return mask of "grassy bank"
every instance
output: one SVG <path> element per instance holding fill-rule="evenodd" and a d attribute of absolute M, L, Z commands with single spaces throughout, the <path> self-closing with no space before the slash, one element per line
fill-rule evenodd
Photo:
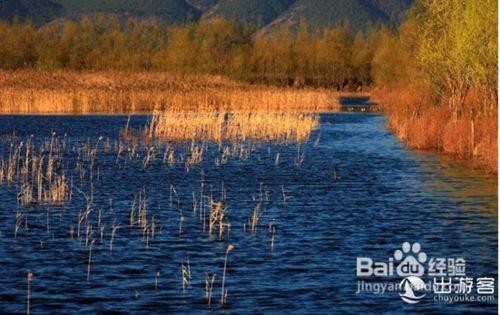
<path fill-rule="evenodd" d="M 477 107 L 480 102 L 489 102 L 492 106 L 496 106 L 496 99 L 483 95 L 470 95 L 465 100 L 467 107 L 476 110 L 472 110 L 455 117 L 447 104 L 434 104 L 429 99 L 429 91 L 408 88 L 406 89 L 377 89 L 373 91 L 373 98 L 383 104 L 384 111 L 388 118 L 388 128 L 395 132 L 398 137 L 412 147 L 417 149 L 432 150 L 454 155 L 461 159 L 472 161 L 475 166 L 483 169 L 488 173 L 494 174 L 498 172 L 498 122 L 496 112 L 496 108 L 492 108 L 492 114 L 482 114 L 478 113 Z"/>
<path fill-rule="evenodd" d="M 298 89 L 239 83 L 219 76 L 202 75 L 192 76 L 182 76 L 165 73 L 125 72 L 74 72 L 68 71 L 44 72 L 29 70 L 19 71 L 0 71 L 0 113 L 7 114 L 75 114 L 98 113 L 137 113 L 157 111 L 200 111 L 213 112 L 256 111 L 309 112 L 328 111 L 338 109 L 337 93 L 327 89 Z"/>
<path fill-rule="evenodd" d="M 397 32 L 386 32 L 381 34 L 379 49 L 375 52 L 372 64 L 375 87 L 372 91 L 375 100 L 381 102 L 388 117 L 389 126 L 397 135 L 411 146 L 420 149 L 432 149 L 455 155 L 463 159 L 473 160 L 473 163 L 491 173 L 497 173 L 498 147 L 498 88 L 498 61 L 497 2 L 492 0 L 481 1 L 429 0 L 416 3 L 410 12 L 407 20 Z"/>

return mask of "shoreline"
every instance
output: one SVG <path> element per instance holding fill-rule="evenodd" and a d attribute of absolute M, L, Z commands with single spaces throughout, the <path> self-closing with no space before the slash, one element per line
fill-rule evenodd
<path fill-rule="evenodd" d="M 110 71 L 106 72 L 46 71 L 22 70 L 18 71 L 0 71 L 0 115 L 82 116 L 109 115 L 150 115 L 161 112 L 270 112 L 301 113 L 324 113 L 341 112 L 341 98 L 352 97 L 372 97 L 370 93 L 350 92 L 316 88 L 297 88 L 246 84 L 220 76 L 200 75 L 183 76 L 170 73 L 140 72 L 124 72 Z M 389 111 L 382 109 L 378 114 L 383 114 L 387 119 L 387 128 L 412 149 L 425 150 L 454 155 L 460 160 L 470 161 L 479 168 L 483 168 L 486 173 L 497 174 L 497 169 L 490 165 L 485 166 L 473 156 L 457 154 L 444 148 L 413 144 L 411 139 L 404 138 L 409 131 L 394 128 L 394 109 L 398 103 L 401 107 L 402 102 L 375 95 L 376 99 L 389 106 Z M 489 149 L 486 145 L 481 148 Z M 410 125 L 405 128 L 414 127 Z"/>

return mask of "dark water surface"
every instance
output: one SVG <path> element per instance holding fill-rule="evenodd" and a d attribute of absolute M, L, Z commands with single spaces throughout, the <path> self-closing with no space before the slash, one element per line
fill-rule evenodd
<path fill-rule="evenodd" d="M 212 144 L 201 165 L 192 166 L 187 174 L 181 161 L 170 167 L 163 163 L 161 148 L 156 159 L 143 170 L 144 148 L 138 152 L 139 156 L 126 164 L 123 153 L 117 164 L 114 143 L 127 120 L 127 116 L 0 116 L 1 155 L 8 159 L 10 143 L 5 136 L 15 134 L 21 142 L 32 134 L 34 141 L 49 139 L 52 131 L 66 136 L 67 147 L 64 158 L 70 176 L 77 182 L 74 148 L 89 138 L 94 145 L 99 137 L 109 137 L 112 148 L 109 152 L 99 150 L 95 159 L 100 178 L 95 184 L 91 218 L 97 223 L 99 209 L 104 223 L 104 243 L 100 242 L 100 233 L 95 222 L 90 281 L 87 281 L 88 251 L 85 241 L 70 237 L 70 226 L 76 227 L 79 212 L 85 210 L 85 198 L 75 190 L 72 200 L 63 205 L 41 205 L 21 210 L 28 218 L 15 239 L 16 203 L 17 184 L 0 183 L 0 313 L 24 313 L 27 305 L 27 271 L 35 273 L 31 285 L 31 313 L 91 313 L 112 311 L 125 313 L 214 312 L 242 313 L 281 312 L 310 313 L 411 312 L 463 312 L 482 311 L 497 312 L 497 302 L 436 302 L 430 293 L 416 305 L 402 302 L 397 292 L 357 294 L 356 256 L 370 257 L 378 261 L 387 261 L 405 241 L 420 243 L 428 257 L 463 257 L 466 261 L 466 274 L 474 278 L 493 277 L 497 282 L 497 182 L 463 164 L 431 153 L 420 153 L 409 150 L 385 129 L 384 116 L 353 113 L 321 114 L 321 126 L 300 149 L 296 146 L 255 145 L 252 153 L 247 159 L 229 158 L 226 164 L 216 166 L 217 148 Z M 227 213 L 231 225 L 230 234 L 209 236 L 200 223 L 199 212 L 193 213 L 193 193 L 199 197 L 202 181 L 207 196 L 211 191 L 217 199 L 223 183 L 227 196 Z M 134 198 L 143 188 L 147 199 L 148 216 L 154 215 L 158 231 L 146 244 L 141 230 L 129 228 L 129 215 Z M 229 243 L 235 247 L 228 255 L 226 282 L 228 293 L 226 306 L 219 306 L 225 251 Z M 205 273 L 216 274 L 211 308 L 205 302 Z M 256 232 L 251 234 L 248 222 L 259 199 L 262 207 Z M 191 281 L 183 294 L 181 263 L 190 265 Z M 144 126 L 147 116 L 133 116 L 130 124 L 134 129 Z M 119 223 L 120 227 L 115 236 L 112 254 L 109 247 L 112 226 Z M 275 224 L 275 248 L 271 250 L 270 222 Z M 372 278 L 371 281 L 399 283 L 400 278 Z M 171 186 L 175 187 L 179 201 L 170 202 Z M 278 166 L 274 164 L 277 151 L 280 155 Z M 183 236 L 179 236 L 181 212 Z"/>

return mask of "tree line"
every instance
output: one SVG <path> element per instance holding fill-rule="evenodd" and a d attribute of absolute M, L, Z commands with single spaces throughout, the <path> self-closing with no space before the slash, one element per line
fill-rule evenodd
<path fill-rule="evenodd" d="M 422 0 L 416 2 L 408 14 L 406 21 L 395 32 L 381 32 L 377 48 L 374 52 L 371 64 L 373 82 L 371 95 L 381 102 L 387 115 L 389 127 L 401 138 L 414 147 L 444 151 L 472 161 L 489 172 L 494 173 L 498 172 L 498 67 L 498 34 L 497 25 L 498 8 L 496 0 Z"/>
<path fill-rule="evenodd" d="M 421 149 L 431 148 L 473 159 L 493 172 L 497 172 L 498 88 L 497 2 L 493 0 L 420 0 L 415 2 L 401 26 L 394 30 L 383 26 L 353 34 L 348 24 L 334 28 L 316 28 L 303 23 L 293 31 L 285 27 L 271 32 L 260 30 L 248 24 L 217 18 L 169 26 L 150 20 L 130 19 L 124 22 L 113 16 L 100 16 L 84 17 L 78 22 L 69 21 L 53 23 L 37 28 L 27 21 L 0 22 L 0 68 L 7 69 L 29 68 L 50 71 L 62 69 L 81 71 L 125 70 L 130 71 L 166 71 L 185 75 L 208 74 L 221 75 L 252 83 L 284 85 L 326 87 L 339 90 L 370 90 L 373 97 L 382 103 L 391 129 L 411 145 Z"/>
<path fill-rule="evenodd" d="M 498 13 L 497 2 L 493 0 L 476 1 L 472 0 L 424 0 L 416 2 L 409 12 L 407 19 L 396 32 L 381 32 L 377 48 L 374 53 L 372 61 L 372 75 L 376 86 L 392 89 L 401 90 L 410 88 L 424 90 L 428 96 L 427 105 L 448 105 L 450 112 L 456 117 L 466 113 L 474 115 L 483 114 L 496 114 L 497 107 L 498 43 L 497 19 Z M 471 96 L 477 96 L 471 101 Z"/>
<path fill-rule="evenodd" d="M 424 0 L 415 2 L 405 22 L 397 29 L 381 27 L 354 34 L 350 31 L 348 23 L 338 28 L 318 28 L 302 23 L 295 32 L 287 28 L 266 32 L 248 24 L 217 18 L 170 26 L 151 20 L 128 19 L 122 22 L 116 15 L 87 16 L 78 21 L 55 22 L 37 28 L 29 22 L 11 21 L 0 22 L 0 68 L 7 69 L 32 68 L 43 70 L 121 70 L 166 71 L 184 74 L 217 74 L 256 83 L 321 86 L 339 89 L 356 89 L 375 85 L 389 87 L 416 84 L 428 88 L 435 100 L 448 98 L 452 110 L 459 113 L 470 90 L 496 92 L 497 72 L 497 3 L 493 0 Z"/>
<path fill-rule="evenodd" d="M 148 21 L 133 19 L 121 22 L 116 16 L 108 16 L 84 17 L 78 22 L 51 23 L 38 29 L 29 22 L 0 22 L 0 68 L 7 69 L 33 68 L 43 70 L 121 70 L 166 71 L 184 74 L 210 74 L 223 75 L 250 82 L 285 85 L 291 84 L 332 87 L 338 89 L 349 89 L 367 87 L 371 82 L 371 61 L 376 41 L 376 32 L 352 34 L 347 24 L 337 28 L 314 28 L 303 23 L 296 32 L 285 28 L 268 33 L 259 32 L 251 25 L 221 18 L 191 22 L 181 25 L 167 26 L 153 20 Z"/>

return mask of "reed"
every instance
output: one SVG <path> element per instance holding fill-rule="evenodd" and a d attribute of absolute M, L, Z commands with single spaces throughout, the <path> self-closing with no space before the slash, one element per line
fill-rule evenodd
<path fill-rule="evenodd" d="M 202 162 L 205 149 L 204 144 L 200 145 L 197 145 L 194 140 L 193 142 L 192 140 L 191 145 L 189 151 L 190 155 L 188 157 L 185 162 L 185 167 L 186 173 L 188 173 L 190 169 L 191 166 L 196 165 Z"/>
<path fill-rule="evenodd" d="M 212 235 L 215 229 L 218 229 L 219 235 L 219 239 L 221 239 L 225 231 L 229 232 L 230 224 L 227 215 L 227 207 L 224 206 L 222 201 L 218 201 L 216 202 L 211 199 L 209 202 L 210 209 L 209 210 L 209 232 L 210 237 Z"/>
<path fill-rule="evenodd" d="M 129 216 L 129 223 L 130 227 L 134 227 L 136 223 L 140 229 L 144 232 L 149 228 L 148 222 L 148 218 L 147 201 L 145 189 L 143 189 L 136 195 L 134 195 L 134 200 L 133 200 Z"/>
<path fill-rule="evenodd" d="M 223 276 L 222 281 L 221 294 L 221 298 L 220 302 L 223 306 L 226 303 L 227 299 L 227 289 L 225 289 L 226 272 L 227 266 L 228 255 L 230 251 L 231 251 L 235 248 L 234 247 L 233 245 L 228 245 L 226 249 L 225 257 L 224 262 Z"/>
<path fill-rule="evenodd" d="M 253 140 L 275 141 L 287 144 L 306 140 L 317 125 L 317 116 L 310 114 L 269 112 L 265 113 L 234 112 L 222 114 L 213 112 L 196 115 L 202 119 L 208 117 L 206 130 L 214 130 L 213 116 L 216 124 L 221 119 L 223 132 L 202 140 L 194 139 L 181 143 L 166 143 L 138 137 L 118 139 L 114 148 L 106 138 L 100 137 L 95 141 L 78 141 L 66 143 L 63 137 L 54 134 L 42 142 L 26 140 L 21 142 L 13 141 L 6 157 L 0 155 L 0 167 L 3 181 L 15 183 L 18 203 L 14 237 L 23 236 L 20 232 L 23 224 L 27 235 L 28 215 L 33 211 L 21 208 L 39 202 L 39 208 L 46 211 L 47 231 L 54 240 L 61 230 L 70 234 L 71 241 L 85 246 L 87 268 L 86 273 L 87 282 L 91 281 L 92 261 L 96 249 L 108 249 L 104 242 L 110 232 L 109 255 L 113 255 L 114 244 L 120 225 L 125 229 L 123 235 L 142 236 L 148 249 L 150 240 L 155 237 L 158 224 L 161 233 L 165 222 L 175 222 L 175 217 L 165 218 L 166 212 L 155 211 L 146 195 L 146 185 L 134 195 L 128 218 L 122 216 L 123 205 L 119 202 L 115 207 L 120 211 L 114 212 L 111 198 L 96 189 L 103 189 L 99 182 L 99 166 L 103 153 L 111 157 L 111 163 L 117 161 L 130 169 L 145 172 L 148 167 L 155 166 L 162 163 L 171 164 L 169 156 L 176 154 L 175 162 L 184 162 L 189 166 L 200 163 L 207 154 L 209 146 L 216 148 L 215 154 L 220 154 L 219 162 L 223 163 L 234 156 L 245 160 L 264 145 Z M 173 183 L 169 185 L 169 196 L 165 195 L 172 213 L 179 214 L 179 234 L 171 233 L 173 237 L 179 239 L 192 227 L 190 220 L 199 218 L 203 225 L 203 234 L 207 224 L 209 237 L 219 234 L 219 242 L 223 237 L 228 239 L 231 227 L 228 212 L 228 196 L 232 190 L 226 187 L 227 182 L 221 182 L 220 186 L 205 178 L 205 172 L 201 168 L 199 192 L 195 190 L 186 193 L 183 186 L 177 191 Z M 273 196 L 262 181 L 257 196 L 252 195 L 255 207 L 248 225 L 253 234 L 257 233 L 257 224 L 262 224 L 267 204 Z M 227 245 L 224 258 L 224 267 L 222 275 L 221 305 L 226 304 L 228 291 L 226 282 L 229 253 L 234 249 L 233 245 Z M 190 263 L 188 259 L 181 267 L 183 294 L 188 291 L 192 281 Z M 210 306 L 216 275 L 205 276 L 205 298 Z M 52 205 L 65 202 L 71 203 L 68 211 L 56 211 Z M 272 250 L 274 246 L 275 228 L 273 223 L 269 228 Z M 173 113 L 187 116 L 184 127 L 189 129 L 190 113 Z M 291 197 L 282 185 L 283 203 Z M 43 212 L 36 212 L 36 222 L 43 220 Z M 270 148 L 267 155 L 272 166 L 274 156 Z M 155 290 L 158 290 L 159 271 L 155 279 Z M 73 187 L 80 195 L 71 199 Z M 109 209 L 101 208 L 104 202 L 109 202 Z M 130 129 L 127 125 L 123 134 L 128 134 Z M 193 213 L 183 211 L 192 206 Z M 73 186 L 73 177 L 80 185 Z M 283 125 L 276 127 L 271 125 L 278 123 Z M 217 144 L 209 144 L 213 140 L 217 140 Z M 159 117 L 172 113 L 161 113 Z M 282 199 L 278 193 L 276 199 Z M 156 138 L 153 131 L 151 138 Z"/>
<path fill-rule="evenodd" d="M 50 211 L 48 208 L 46 211 L 46 226 L 47 234 L 50 235 Z"/>
<path fill-rule="evenodd" d="M 65 175 L 59 175 L 61 176 L 57 176 L 51 184 L 49 188 L 49 197 L 47 198 L 50 203 L 55 204 L 62 203 L 68 199 L 69 197 L 68 187 L 67 182 Z"/>
<path fill-rule="evenodd" d="M 110 253 L 113 251 L 113 244 L 115 237 L 116 233 L 120 227 L 120 224 L 115 224 L 112 228 L 111 238 L 109 247 Z"/>
<path fill-rule="evenodd" d="M 159 272 L 158 270 L 155 275 L 155 291 L 158 291 L 158 280 L 161 274 L 160 270 Z"/>
<path fill-rule="evenodd" d="M 258 222 L 260 217 L 259 213 L 260 207 L 260 203 L 258 203 L 254 208 L 251 220 L 251 230 L 252 234 L 255 234 L 257 227 Z"/>
<path fill-rule="evenodd" d="M 62 156 L 60 152 L 65 145 L 64 140 L 59 139 L 53 135 L 49 143 L 43 143 L 37 148 L 31 141 L 31 136 L 24 141 L 18 143 L 12 142 L 8 157 L 5 159 L 0 157 L 0 183 L 4 182 L 11 183 L 19 183 L 18 199 L 21 205 L 25 207 L 29 206 L 35 202 L 39 204 L 43 202 L 50 204 L 60 204 L 65 202 L 70 199 L 71 192 L 66 175 L 64 173 L 64 168 L 62 164 Z"/>
<path fill-rule="evenodd" d="M 287 196 L 287 191 L 284 186 L 285 185 L 281 185 L 281 190 L 282 194 L 283 204 L 286 204 L 287 201 L 293 197 L 288 195 Z"/>
<path fill-rule="evenodd" d="M 483 91 L 470 90 L 464 100 L 463 109 L 458 116 L 454 114 L 446 102 L 436 104 L 430 97 L 431 93 L 427 87 L 416 86 L 409 88 L 387 89 L 377 88 L 373 94 L 377 101 L 381 102 L 388 117 L 388 126 L 399 138 L 407 143 L 412 147 L 419 149 L 428 149 L 442 152 L 453 155 L 460 159 L 469 160 L 478 167 L 482 168 L 488 173 L 496 174 L 498 170 L 498 108 L 497 95 Z"/>
<path fill-rule="evenodd" d="M 27 303 L 26 314 L 28 315 L 30 314 L 31 298 L 31 283 L 33 279 L 33 273 L 30 271 L 28 271 L 27 276 Z"/>
<path fill-rule="evenodd" d="M 24 183 L 21 188 L 21 191 L 18 195 L 22 205 L 25 207 L 29 206 L 34 201 L 33 198 L 33 188 L 31 185 Z"/>
<path fill-rule="evenodd" d="M 182 281 L 182 289 L 184 295 L 187 287 L 190 286 L 191 280 L 191 272 L 189 259 L 186 263 L 182 263 L 181 265 Z"/>
<path fill-rule="evenodd" d="M 91 269 L 92 255 L 92 250 L 95 240 L 92 240 L 89 247 L 88 254 L 88 258 L 87 275 L 87 282 L 91 281 L 90 280 Z"/>
<path fill-rule="evenodd" d="M 27 217 L 28 215 L 27 213 L 23 214 L 19 209 L 16 210 L 15 219 L 14 238 L 16 239 L 21 228 L 24 222 L 24 225 L 26 232 L 28 229 Z"/>
<path fill-rule="evenodd" d="M 192 113 L 188 112 L 178 113 L 165 112 L 152 115 L 144 132 L 144 137 L 173 141 L 212 141 L 220 143 L 224 141 L 239 142 L 252 140 L 271 141 L 286 143 L 300 143 L 308 140 L 310 135 L 319 125 L 319 119 L 317 115 L 296 113 L 272 112 L 263 113 L 259 112 L 211 113 Z M 190 163 L 194 164 L 199 161 L 203 154 L 203 150 L 198 147 L 192 145 Z"/>
<path fill-rule="evenodd" d="M 134 72 L 72 72 L 66 71 L 46 72 L 25 70 L 17 71 L 0 71 L 0 113 L 19 114 L 34 114 L 67 113 L 74 114 L 97 113 L 132 113 L 151 112 L 155 110 L 168 111 L 220 112 L 229 111 L 261 111 L 312 112 L 338 110 L 337 93 L 326 89 L 297 89 L 244 84 L 217 76 L 200 75 L 194 76 L 180 76 L 168 73 Z"/>
<path fill-rule="evenodd" d="M 275 235 L 276 227 L 274 218 L 270 224 L 269 222 L 269 232 L 271 240 L 270 242 L 271 247 L 271 251 L 275 250 L 274 249 L 275 241 Z"/>
<path fill-rule="evenodd" d="M 184 235 L 183 224 L 183 223 L 185 219 L 185 217 L 181 214 L 179 218 L 179 227 L 178 234 L 180 237 Z"/>
<path fill-rule="evenodd" d="M 211 305 L 213 286 L 215 281 L 216 275 L 217 274 L 214 274 L 211 276 L 208 275 L 208 273 L 205 273 L 205 298 L 209 307 Z"/>

